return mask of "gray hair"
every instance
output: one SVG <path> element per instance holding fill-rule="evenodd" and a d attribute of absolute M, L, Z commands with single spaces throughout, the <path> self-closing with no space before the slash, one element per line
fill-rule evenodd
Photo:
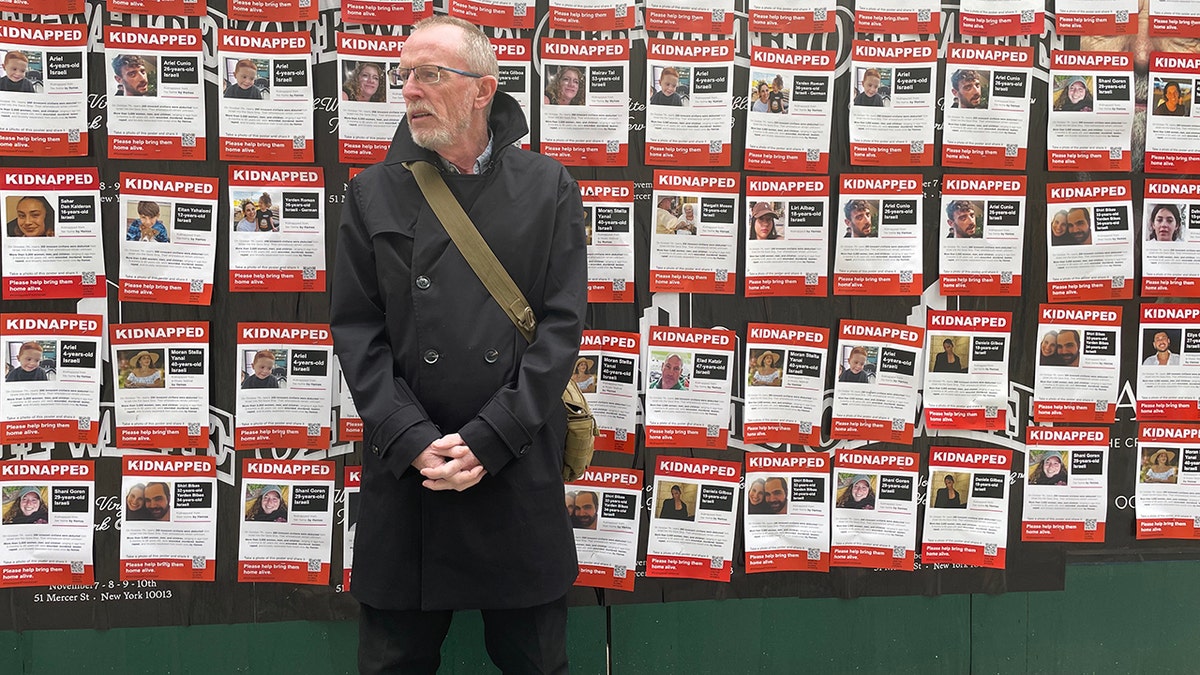
<path fill-rule="evenodd" d="M 423 29 L 446 25 L 458 27 L 463 32 L 463 40 L 459 48 L 459 54 L 465 61 L 469 70 L 482 75 L 499 76 L 499 69 L 497 60 L 488 37 L 479 27 L 462 19 L 445 15 L 435 15 L 417 22 L 413 27 L 413 33 Z"/>

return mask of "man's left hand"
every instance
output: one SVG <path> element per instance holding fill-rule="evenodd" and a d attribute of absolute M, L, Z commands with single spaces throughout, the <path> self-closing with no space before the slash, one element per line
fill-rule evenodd
<path fill-rule="evenodd" d="M 487 472 L 458 433 L 452 433 L 432 442 L 428 449 L 445 460 L 440 466 L 422 469 L 421 473 L 425 478 L 422 486 L 434 490 L 450 490 L 463 491 L 477 484 Z"/>

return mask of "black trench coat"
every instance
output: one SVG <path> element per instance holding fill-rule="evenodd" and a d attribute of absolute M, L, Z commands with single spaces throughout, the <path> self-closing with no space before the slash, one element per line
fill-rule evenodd
<path fill-rule="evenodd" d="M 511 146 L 528 130 L 516 101 L 498 92 L 490 117 L 494 145 L 492 169 L 480 175 L 444 174 L 447 183 L 531 305 L 539 323 L 534 342 L 526 342 L 462 257 L 401 162 L 436 157 L 412 142 L 406 122 L 401 123 L 385 161 L 362 172 L 347 187 L 330 299 L 335 351 L 365 425 L 365 452 L 351 591 L 360 602 L 382 609 L 520 608 L 542 604 L 565 595 L 578 572 L 573 537 L 564 505 L 561 472 L 565 419 L 561 396 L 577 355 L 586 307 L 586 252 L 582 205 L 577 183 L 557 161 Z M 462 492 L 427 490 L 410 464 L 432 440 L 457 431 L 488 471 L 479 484 Z"/>

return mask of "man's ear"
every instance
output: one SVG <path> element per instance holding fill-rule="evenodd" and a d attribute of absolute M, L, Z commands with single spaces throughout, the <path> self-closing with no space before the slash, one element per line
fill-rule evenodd
<path fill-rule="evenodd" d="M 498 80 L 495 76 L 486 75 L 477 79 L 478 91 L 475 100 L 474 107 L 477 109 L 483 109 L 490 105 L 498 89 Z"/>

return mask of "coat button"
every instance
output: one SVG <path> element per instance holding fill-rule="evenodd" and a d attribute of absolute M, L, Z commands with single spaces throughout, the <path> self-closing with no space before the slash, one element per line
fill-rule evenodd
<path fill-rule="evenodd" d="M 417 277 L 415 281 L 417 288 L 421 290 L 425 290 L 429 288 L 431 283 L 428 277 L 423 275 Z"/>
<path fill-rule="evenodd" d="M 434 349 L 429 349 L 424 352 L 423 358 L 425 362 L 432 365 L 438 361 L 440 354 Z"/>
<path fill-rule="evenodd" d="M 376 445 L 372 445 L 372 450 L 373 454 L 377 455 L 381 454 L 378 446 Z"/>
<path fill-rule="evenodd" d="M 494 363 L 498 360 L 499 352 L 495 349 L 488 349 L 485 353 L 484 358 L 487 363 Z"/>
<path fill-rule="evenodd" d="M 518 454 L 522 456 L 526 454 L 530 447 L 530 446 L 531 445 L 527 444 L 521 447 Z"/>

